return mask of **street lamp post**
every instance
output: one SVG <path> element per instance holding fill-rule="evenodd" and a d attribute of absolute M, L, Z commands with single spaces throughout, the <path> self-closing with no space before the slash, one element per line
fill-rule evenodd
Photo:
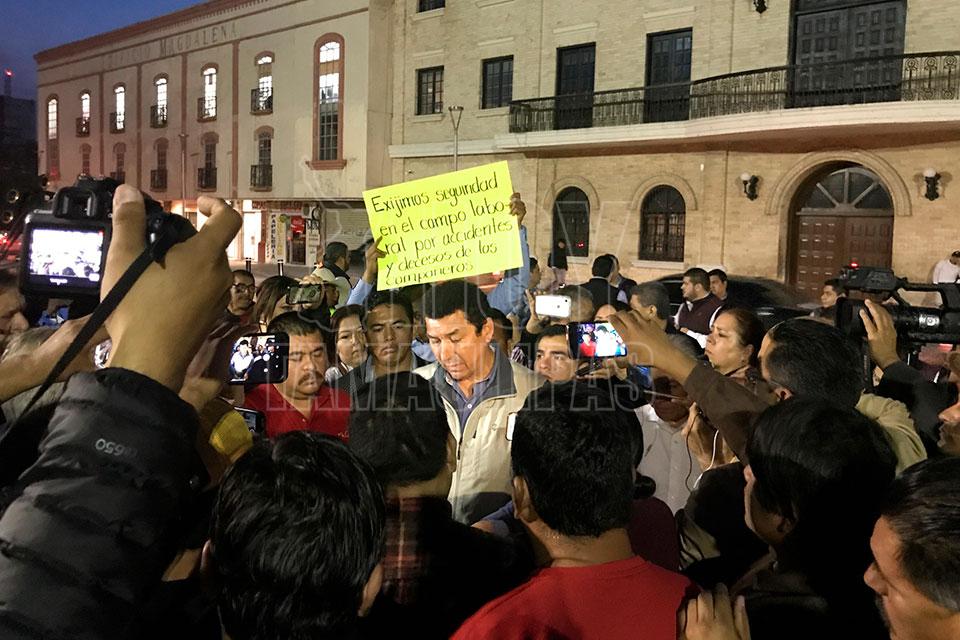
<path fill-rule="evenodd" d="M 454 130 L 454 149 L 453 153 L 454 165 L 454 169 L 456 172 L 459 168 L 459 128 L 463 111 L 463 106 L 451 106 L 447 108 L 449 110 Z"/>
<path fill-rule="evenodd" d="M 186 199 L 185 195 L 186 191 L 186 152 L 187 148 L 186 143 L 188 134 L 180 133 L 178 134 L 181 144 L 181 187 L 181 212 L 186 218 Z"/>

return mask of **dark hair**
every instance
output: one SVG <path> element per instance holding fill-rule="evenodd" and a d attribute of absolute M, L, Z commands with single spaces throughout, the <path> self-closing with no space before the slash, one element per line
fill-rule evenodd
<path fill-rule="evenodd" d="M 268 326 L 268 333 L 286 333 L 291 336 L 308 336 L 316 334 L 320 336 L 328 359 L 333 359 L 336 353 L 334 336 L 329 324 L 329 320 L 322 315 L 310 316 L 303 312 L 288 312 L 275 317 Z"/>
<path fill-rule="evenodd" d="M 0 269 L 0 289 L 13 288 L 18 287 L 18 275 L 16 271 L 11 269 Z"/>
<path fill-rule="evenodd" d="M 900 540 L 899 563 L 904 575 L 917 590 L 937 604 L 955 613 L 960 613 L 960 582 L 956 579 L 960 571 L 960 465 L 960 458 L 948 457 L 920 462 L 906 470 L 893 482 L 882 504 L 881 513 Z"/>
<path fill-rule="evenodd" d="M 396 290 L 378 290 L 369 296 L 366 300 L 365 305 L 367 315 L 378 306 L 393 305 L 401 307 L 406 315 L 410 323 L 414 323 L 414 312 L 412 304 L 406 295 L 400 291 Z"/>
<path fill-rule="evenodd" d="M 657 317 L 663 321 L 670 317 L 670 299 L 666 286 L 659 282 L 653 281 L 637 284 L 630 291 L 630 297 L 638 296 L 641 306 L 655 306 L 657 311 Z"/>
<path fill-rule="evenodd" d="M 210 531 L 212 551 L 223 582 L 218 604 L 225 631 L 233 639 L 342 637 L 355 623 L 365 584 L 385 551 L 385 512 L 382 492 L 371 468 L 337 439 L 311 432 L 292 432 L 271 440 L 259 441 L 226 472 L 214 506 Z"/>
<path fill-rule="evenodd" d="M 717 276 L 721 282 L 726 283 L 728 280 L 727 274 L 721 269 L 717 268 L 718 269 L 713 269 L 708 272 L 708 281 L 710 277 Z"/>
<path fill-rule="evenodd" d="M 846 289 L 843 283 L 838 279 L 828 279 L 824 281 L 824 286 L 830 286 L 834 290 L 837 295 L 846 295 Z"/>
<path fill-rule="evenodd" d="M 629 310 L 630 308 L 629 304 L 623 302 L 619 300 L 612 300 L 608 302 L 605 302 L 597 307 L 596 311 L 599 311 L 600 308 L 604 306 L 609 306 L 613 307 L 616 312 L 619 312 Z"/>
<path fill-rule="evenodd" d="M 340 324 L 346 319 L 352 317 L 357 317 L 362 323 L 365 313 L 364 307 L 357 304 L 352 304 L 341 307 L 335 311 L 330 320 L 331 329 L 335 340 L 336 335 L 339 331 Z"/>
<path fill-rule="evenodd" d="M 484 292 L 476 285 L 461 279 L 457 279 L 433 285 L 424 295 L 424 317 L 436 320 L 449 316 L 459 311 L 463 312 L 468 322 L 474 326 L 479 335 L 490 313 L 490 306 Z"/>
<path fill-rule="evenodd" d="M 707 271 L 701 268 L 695 267 L 689 269 L 683 273 L 683 277 L 689 279 L 692 284 L 699 284 L 705 289 L 709 290 L 710 283 Z"/>
<path fill-rule="evenodd" d="M 749 359 L 750 366 L 755 367 L 759 366 L 759 353 L 763 338 L 766 332 L 760 318 L 752 311 L 746 308 L 734 307 L 735 308 L 721 310 L 720 315 L 728 315 L 734 319 L 736 326 L 736 337 L 742 347 L 752 346 L 753 350 Z"/>
<path fill-rule="evenodd" d="M 595 277 L 608 278 L 613 271 L 614 267 L 614 258 L 608 254 L 605 254 L 597 257 L 594 261 L 592 267 L 592 275 Z"/>
<path fill-rule="evenodd" d="M 864 387 L 860 349 L 857 344 L 835 327 L 806 318 L 793 318 L 777 325 L 770 330 L 769 337 L 775 344 L 765 358 L 764 365 L 772 381 L 786 388 L 796 395 L 820 399 L 849 407 L 856 406 Z"/>
<path fill-rule="evenodd" d="M 348 258 L 348 248 L 346 244 L 338 241 L 334 241 L 327 244 L 322 258 L 323 262 L 328 262 L 332 263 L 341 258 Z"/>
<path fill-rule="evenodd" d="M 525 406 L 517 415 L 511 453 L 513 473 L 525 480 L 533 506 L 545 524 L 562 535 L 597 537 L 609 530 L 625 527 L 628 521 L 633 490 L 633 454 L 638 442 L 621 415 L 626 412 L 613 410 L 614 405 L 609 393 L 581 383 L 572 382 L 555 385 L 549 383 L 529 396 Z"/>
<path fill-rule="evenodd" d="M 535 257 L 531 256 L 529 260 L 529 269 L 531 270 L 535 269 L 538 265 L 538 261 Z"/>
<path fill-rule="evenodd" d="M 557 293 L 571 298 L 571 310 L 576 309 L 582 305 L 589 304 L 590 308 L 589 319 L 591 322 L 596 311 L 596 306 L 591 291 L 580 285 L 566 286 Z"/>
<path fill-rule="evenodd" d="M 869 539 L 879 514 L 882 492 L 894 478 L 897 459 L 880 426 L 854 409 L 825 403 L 818 399 L 797 397 L 786 400 L 764 411 L 759 417 L 747 447 L 749 465 L 756 480 L 752 495 L 767 512 L 781 515 L 795 523 L 778 552 L 778 561 L 783 571 L 799 571 L 808 577 L 814 590 L 830 600 L 843 600 L 878 622 L 872 596 L 863 583 L 862 575 L 872 561 Z"/>
<path fill-rule="evenodd" d="M 512 336 L 514 327 L 513 324 L 505 314 L 498 309 L 491 307 L 488 312 L 488 317 L 493 321 L 495 326 L 506 332 L 508 336 Z"/>
<path fill-rule="evenodd" d="M 447 441 L 451 435 L 445 414 L 430 382 L 413 373 L 405 372 L 381 377 L 358 391 L 355 404 L 350 419 L 350 449 L 371 466 L 382 485 L 404 486 L 433 479 L 439 474 L 447 459 Z"/>
<path fill-rule="evenodd" d="M 241 339 L 237 344 L 240 345 L 244 345 L 249 346 L 249 340 L 245 339 Z"/>
<path fill-rule="evenodd" d="M 269 323 L 277 304 L 287 293 L 290 288 L 299 284 L 295 279 L 285 276 L 271 276 L 262 281 L 257 291 L 257 299 L 253 311 L 253 317 L 257 322 Z"/>
<path fill-rule="evenodd" d="M 542 338 L 563 336 L 566 340 L 568 336 L 568 328 L 563 325 L 551 325 L 546 327 L 538 334 L 536 334 L 534 347 L 537 348 Z"/>
<path fill-rule="evenodd" d="M 256 280 L 253 273 L 245 269 L 237 269 L 232 271 L 233 276 L 242 276 L 249 277 L 255 284 Z"/>

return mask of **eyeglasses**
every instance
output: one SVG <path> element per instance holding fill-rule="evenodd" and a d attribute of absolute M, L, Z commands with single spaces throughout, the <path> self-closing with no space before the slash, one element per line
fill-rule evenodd
<path fill-rule="evenodd" d="M 248 291 L 255 291 L 255 285 L 233 284 L 232 289 L 239 292 Z"/>

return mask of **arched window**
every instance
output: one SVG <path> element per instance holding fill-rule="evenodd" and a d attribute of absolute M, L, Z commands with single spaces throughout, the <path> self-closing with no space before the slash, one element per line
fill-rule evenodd
<path fill-rule="evenodd" d="M 120 182 L 125 182 L 125 156 L 126 148 L 124 143 L 117 143 L 113 149 L 115 160 L 115 170 L 110 176 Z"/>
<path fill-rule="evenodd" d="M 343 166 L 343 105 L 342 98 L 344 82 L 344 45 L 342 36 L 329 34 L 317 40 L 315 47 L 315 76 L 313 168 L 335 168 Z"/>
<path fill-rule="evenodd" d="M 90 162 L 92 149 L 89 144 L 83 144 L 80 149 L 81 161 L 81 175 L 90 175 L 91 170 L 90 167 Z"/>
<path fill-rule="evenodd" d="M 217 67 L 212 65 L 206 67 L 202 70 L 203 88 L 203 96 L 199 99 L 198 110 L 198 119 L 203 120 L 211 120 L 216 118 L 217 112 Z"/>
<path fill-rule="evenodd" d="M 168 78 L 165 76 L 159 76 L 154 80 L 155 96 L 155 103 L 151 108 L 151 126 L 155 128 L 161 128 L 166 126 L 168 111 Z"/>
<path fill-rule="evenodd" d="M 84 137 L 89 136 L 90 132 L 91 108 L 91 96 L 90 92 L 85 90 L 80 95 L 80 102 L 81 114 L 76 123 L 76 132 L 78 137 Z"/>
<path fill-rule="evenodd" d="M 568 187 L 560 192 L 556 199 L 554 207 L 553 230 L 553 242 L 554 246 L 560 240 L 564 240 L 568 248 L 568 255 L 572 256 L 587 257 L 589 252 L 590 231 L 589 227 L 590 207 L 588 196 L 580 189 L 575 187 Z"/>
<path fill-rule="evenodd" d="M 639 259 L 676 262 L 684 262 L 685 212 L 685 203 L 681 194 L 673 187 L 664 185 L 656 187 L 650 191 L 644 199 L 641 208 L 641 226 Z"/>
<path fill-rule="evenodd" d="M 46 138 L 47 160 L 47 175 L 52 178 L 59 178 L 59 146 L 58 142 L 59 134 L 59 102 L 57 97 L 50 97 L 47 102 L 47 134 Z"/>
<path fill-rule="evenodd" d="M 258 80 L 257 87 L 253 92 L 251 110 L 254 113 L 267 113 L 272 112 L 272 66 L 274 58 L 272 53 L 267 52 L 257 55 L 255 60 Z"/>
<path fill-rule="evenodd" d="M 116 133 L 124 131 L 125 127 L 125 86 L 121 84 L 115 87 L 114 91 L 115 97 L 115 111 L 111 116 L 111 126 L 112 132 Z"/>

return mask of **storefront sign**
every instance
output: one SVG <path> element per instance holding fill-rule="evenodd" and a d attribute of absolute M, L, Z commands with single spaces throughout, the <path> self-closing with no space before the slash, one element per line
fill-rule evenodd
<path fill-rule="evenodd" d="M 506 161 L 368 191 L 363 193 L 372 232 L 387 256 L 379 261 L 378 288 L 385 289 L 465 277 L 520 267 L 522 258 L 517 220 L 510 212 L 510 198 L 513 192 L 508 166 Z"/>

